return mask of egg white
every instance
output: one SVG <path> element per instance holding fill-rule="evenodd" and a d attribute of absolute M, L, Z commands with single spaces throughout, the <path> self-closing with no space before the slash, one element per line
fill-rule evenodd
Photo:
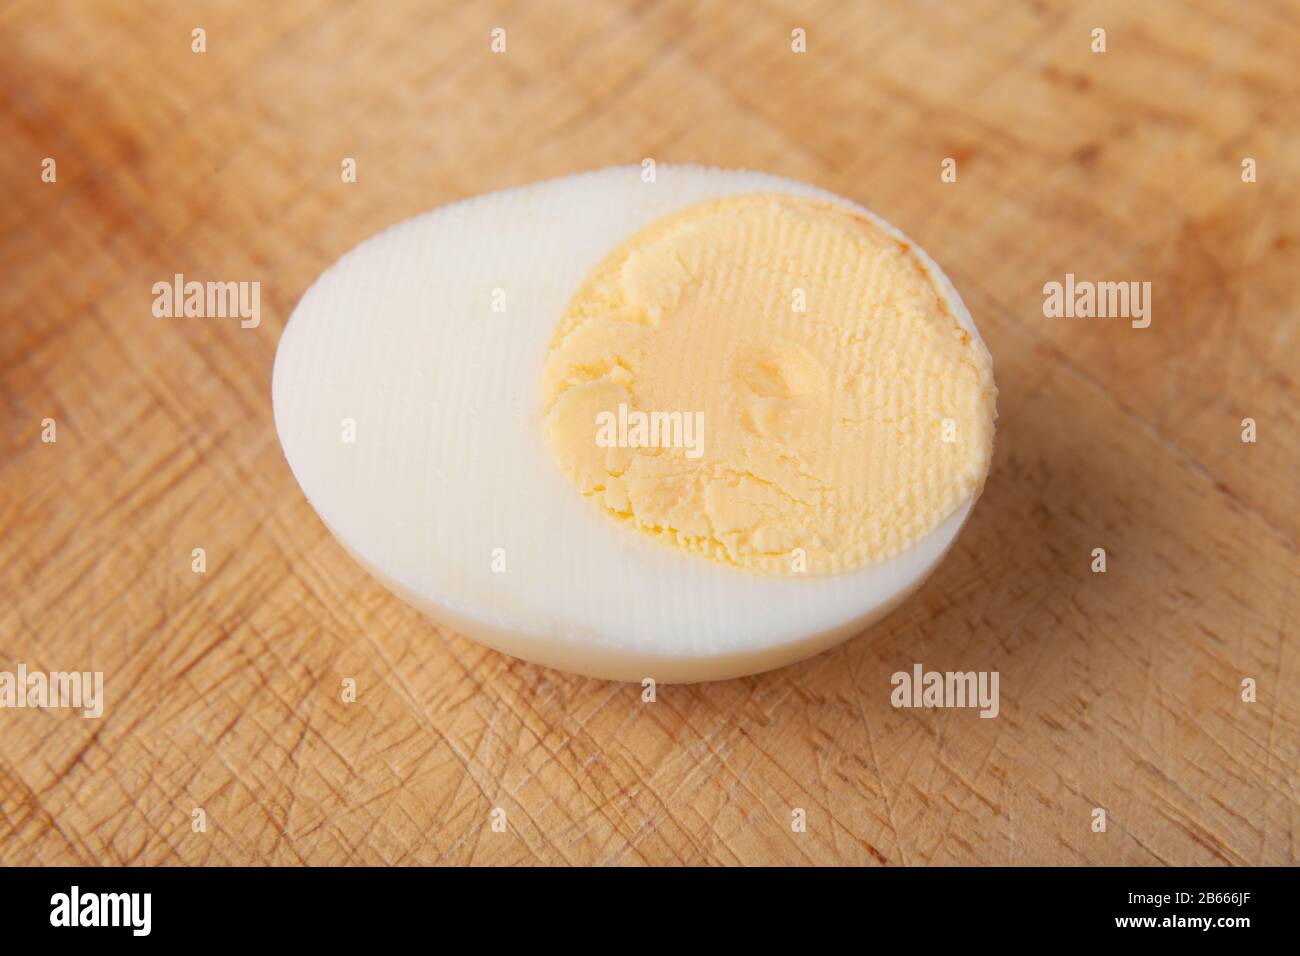
<path fill-rule="evenodd" d="M 275 360 L 272 391 L 276 425 L 288 463 L 313 508 L 355 559 L 394 592 L 451 629 L 511 655 L 580 674 L 628 681 L 693 682 L 751 674 L 807 657 L 865 629 L 916 589 L 950 547 L 975 502 L 973 497 L 905 552 L 892 560 L 840 575 L 775 577 L 752 574 L 690 555 L 622 526 L 579 495 L 542 443 L 540 376 L 546 351 L 566 304 L 587 273 L 617 244 L 654 220 L 701 201 L 735 194 L 773 192 L 824 198 L 863 213 L 902 239 L 898 231 L 861 207 L 815 187 L 762 173 L 660 164 L 654 182 L 643 182 L 639 165 L 610 168 L 476 197 L 409 219 L 360 244 L 327 270 L 306 292 L 283 333 Z M 975 324 L 946 277 L 918 250 L 964 327 L 978 340 Z M 355 443 L 342 441 L 343 420 L 355 422 Z"/>

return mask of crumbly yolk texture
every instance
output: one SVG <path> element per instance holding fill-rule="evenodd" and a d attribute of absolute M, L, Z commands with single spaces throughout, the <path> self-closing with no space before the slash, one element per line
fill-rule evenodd
<path fill-rule="evenodd" d="M 577 488 L 614 519 L 688 552 L 753 572 L 773 574 L 842 572 L 889 559 L 906 549 L 980 491 L 990 464 L 996 392 L 989 353 L 960 325 L 943 291 L 908 244 L 852 210 L 824 201 L 774 194 L 729 197 L 690 207 L 646 227 L 610 253 L 575 293 L 552 340 L 543 370 L 544 428 L 550 451 Z M 636 427 L 636 412 L 661 413 L 659 432 Z M 702 427 L 698 435 L 669 424 L 671 413 Z"/>

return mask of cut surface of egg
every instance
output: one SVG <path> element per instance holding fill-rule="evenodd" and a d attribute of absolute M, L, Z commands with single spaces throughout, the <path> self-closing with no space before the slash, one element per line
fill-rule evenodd
<path fill-rule="evenodd" d="M 748 675 L 805 658 L 864 630 L 916 589 L 949 549 L 982 489 L 991 458 L 996 392 L 989 355 L 957 293 L 931 260 L 892 227 L 857 205 L 808 185 L 762 173 L 660 165 L 649 182 L 639 165 L 606 169 L 465 200 L 396 225 L 353 249 L 312 284 L 290 318 L 277 350 L 273 380 L 275 423 L 289 464 L 310 503 L 348 552 L 389 589 L 451 629 L 513 656 L 580 674 L 627 681 L 692 682 Z"/>

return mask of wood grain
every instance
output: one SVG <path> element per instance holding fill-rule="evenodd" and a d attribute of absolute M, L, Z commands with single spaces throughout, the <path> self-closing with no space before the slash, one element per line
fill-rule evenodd
<path fill-rule="evenodd" d="M 108 701 L 100 721 L 55 710 L 0 710 L 0 864 L 422 863 L 1283 864 L 1300 860 L 1300 657 L 1295 648 L 1300 416 L 1296 382 L 1300 168 L 1300 10 L 1283 0 L 1122 3 L 497 3 L 187 4 L 16 0 L 0 8 L 0 429 L 0 668 L 103 669 Z M 462 196 L 642 157 L 761 169 L 810 181 L 873 207 L 931 251 L 961 289 L 996 359 L 1001 415 L 993 475 L 956 550 L 918 596 L 869 634 L 803 664 L 744 680 L 663 689 L 646 705 L 637 687 L 578 678 L 513 661 L 440 629 L 389 595 L 340 551 L 299 492 L 278 448 L 269 402 L 270 363 L 287 315 L 312 278 L 356 242 L 393 222 Z M 151 285 L 174 275 L 262 282 L 261 327 L 151 316 Z M 889 676 L 912 666 L 1001 672 L 1001 715 L 892 709 Z M 1042 284 L 1065 275 L 1153 283 L 1153 324 L 1043 318 Z M 489 51 L 489 30 L 507 28 L 507 53 Z M 340 182 L 342 158 L 358 159 L 358 183 Z M 958 159 L 958 182 L 940 182 L 942 158 Z M 1109 552 L 1108 573 L 1090 573 L 1094 547 Z M 190 572 L 193 547 L 207 549 L 207 574 Z M 1107 53 L 1090 52 L 1092 28 L 1107 29 Z M 1258 182 L 1242 183 L 1242 157 L 1258 160 Z M 1242 418 L 1258 421 L 1258 443 L 1241 442 Z M 58 182 L 41 182 L 42 158 L 57 159 Z M 207 30 L 207 53 L 190 52 L 193 27 Z M 41 442 L 43 418 L 58 420 L 58 442 Z M 793 28 L 807 30 L 807 54 L 790 51 Z M 1258 702 L 1241 701 L 1242 678 L 1258 681 Z M 791 832 L 791 809 L 806 809 L 807 833 Z M 1094 807 L 1108 811 L 1107 832 L 1091 831 Z M 491 831 L 494 807 L 507 811 L 507 832 Z M 340 700 L 346 677 L 359 685 L 355 704 Z"/>

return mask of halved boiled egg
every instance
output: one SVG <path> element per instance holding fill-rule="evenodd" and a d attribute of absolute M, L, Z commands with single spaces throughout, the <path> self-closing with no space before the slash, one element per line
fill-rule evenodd
<path fill-rule="evenodd" d="M 355 559 L 400 597 L 467 637 L 530 661 L 601 678 L 688 683 L 751 674 L 809 656 L 863 630 L 915 590 L 947 551 L 980 493 L 990 464 L 996 411 L 991 359 L 956 291 L 931 260 L 891 226 L 852 203 L 805 184 L 759 173 L 662 165 L 648 178 L 641 167 L 612 168 L 464 200 L 401 223 L 359 245 L 317 279 L 296 308 L 279 343 L 272 386 L 276 424 L 288 462 L 313 508 Z"/>

